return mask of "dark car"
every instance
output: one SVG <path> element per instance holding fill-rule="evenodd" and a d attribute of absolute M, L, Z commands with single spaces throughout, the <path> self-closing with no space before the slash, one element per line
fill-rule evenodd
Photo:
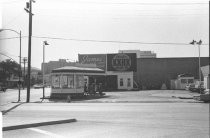
<path fill-rule="evenodd" d="M 199 88 L 199 86 L 195 87 L 190 87 L 189 90 L 193 92 L 203 93 L 205 89 L 202 84 Z"/>
<path fill-rule="evenodd" d="M 0 86 L 0 91 L 1 91 L 5 92 L 7 89 L 7 87 L 5 86 Z"/>

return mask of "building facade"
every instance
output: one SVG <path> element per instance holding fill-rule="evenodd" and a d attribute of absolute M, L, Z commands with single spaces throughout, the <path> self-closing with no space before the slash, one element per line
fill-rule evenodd
<path fill-rule="evenodd" d="M 133 89 L 133 76 L 137 66 L 136 65 L 136 54 L 134 53 L 115 53 L 113 54 L 80 54 L 78 55 L 79 63 L 84 64 L 95 64 L 96 66 L 97 67 L 104 70 L 105 72 L 106 73 L 102 76 L 98 76 L 93 78 L 91 82 L 91 77 L 89 82 L 91 83 L 95 78 L 96 83 L 101 83 L 105 85 L 106 90 L 129 90 Z"/>
<path fill-rule="evenodd" d="M 133 50 L 120 50 L 117 52 L 122 53 L 136 53 L 137 58 L 156 58 L 157 57 L 156 53 L 155 53 L 151 51 L 147 51 Z"/>
<path fill-rule="evenodd" d="M 171 89 L 171 84 L 170 86 L 171 80 L 177 79 L 178 75 L 183 74 L 191 74 L 194 79 L 197 80 L 199 79 L 199 62 L 198 57 L 180 57 L 178 58 L 138 58 L 137 61 L 137 72 L 134 73 L 135 79 L 134 79 L 138 84 L 140 89 L 160 89 L 163 84 L 166 84 L 167 88 L 167 89 Z M 207 57 L 201 57 L 201 66 L 204 66 L 209 65 L 209 58 Z M 203 81 L 203 77 L 202 75 L 202 79 Z"/>

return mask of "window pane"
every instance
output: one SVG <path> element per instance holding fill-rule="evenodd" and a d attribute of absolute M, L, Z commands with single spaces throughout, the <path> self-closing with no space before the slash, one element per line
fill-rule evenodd
<path fill-rule="evenodd" d="M 181 79 L 181 83 L 187 83 L 187 80 L 185 79 Z"/>
<path fill-rule="evenodd" d="M 67 88 L 67 76 L 66 75 L 62 75 L 61 77 L 60 75 L 60 87 L 63 88 Z"/>
<path fill-rule="evenodd" d="M 76 76 L 77 88 L 83 88 L 84 86 L 84 77 L 82 75 L 78 75 Z"/>
<path fill-rule="evenodd" d="M 55 75 L 57 76 L 52 76 L 52 88 L 59 88 L 59 84 L 60 86 L 59 81 L 59 75 Z"/>
<path fill-rule="evenodd" d="M 123 86 L 123 78 L 120 78 L 120 86 Z"/>
<path fill-rule="evenodd" d="M 193 83 L 194 82 L 193 79 L 188 79 L 188 83 Z"/>
<path fill-rule="evenodd" d="M 127 80 L 127 87 L 131 87 L 131 81 L 129 77 Z"/>
<path fill-rule="evenodd" d="M 74 88 L 74 76 L 73 75 L 69 75 L 68 78 L 68 88 Z"/>

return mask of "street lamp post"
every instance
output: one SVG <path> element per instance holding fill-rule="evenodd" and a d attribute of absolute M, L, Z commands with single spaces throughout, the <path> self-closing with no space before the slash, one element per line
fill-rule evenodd
<path fill-rule="evenodd" d="M 0 29 L 0 33 L 2 31 L 8 31 L 6 30 L 11 31 L 17 33 L 19 36 L 20 47 L 19 54 L 19 80 L 18 85 L 19 83 L 18 88 L 19 86 L 19 90 L 18 93 L 19 91 L 18 96 L 18 103 L 20 100 L 20 88 L 21 90 L 20 86 L 21 82 L 20 84 L 21 80 L 21 73 L 22 75 L 21 66 L 21 31 L 19 32 L 12 29 Z"/>
<path fill-rule="evenodd" d="M 190 44 L 195 45 L 195 44 L 198 45 L 198 50 L 199 54 L 198 52 L 199 56 L 199 91 L 201 94 L 201 68 L 200 55 L 200 45 L 202 44 L 202 40 L 201 40 L 198 42 L 194 40 L 191 42 L 190 43 Z"/>
<path fill-rule="evenodd" d="M 42 67 L 43 71 L 43 100 L 45 97 L 45 86 L 44 75 L 44 73 L 45 75 L 44 70 L 45 56 L 45 45 L 50 45 L 46 42 L 48 41 L 43 41 L 43 63 Z"/>

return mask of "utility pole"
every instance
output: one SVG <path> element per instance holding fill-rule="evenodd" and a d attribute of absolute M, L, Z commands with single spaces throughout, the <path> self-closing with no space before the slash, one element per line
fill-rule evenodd
<path fill-rule="evenodd" d="M 201 95 L 201 67 L 200 54 L 200 45 L 202 44 L 202 40 L 198 41 L 198 42 L 194 40 L 191 42 L 189 43 L 193 45 L 198 45 L 198 49 L 199 59 L 198 58 L 199 62 L 198 60 L 199 64 L 199 69 L 198 67 L 199 73 L 199 91 Z"/>
<path fill-rule="evenodd" d="M 22 75 L 21 64 L 21 30 L 19 34 L 20 44 L 20 49 L 19 62 L 19 80 L 18 85 L 19 83 L 18 87 L 19 86 L 18 101 L 19 103 L 20 99 L 20 93 L 21 89 L 20 91 L 21 87 L 21 79 Z"/>
<path fill-rule="evenodd" d="M 44 68 L 45 64 L 44 66 L 45 62 L 45 45 L 50 45 L 46 42 L 48 41 L 43 41 L 43 65 L 42 63 L 43 67 L 42 65 L 43 75 L 43 101 L 45 97 L 45 82 L 44 79 L 45 81 L 44 77 L 45 71 L 44 73 Z"/>
<path fill-rule="evenodd" d="M 27 97 L 26 102 L 30 102 L 30 84 L 31 86 L 30 82 L 30 78 L 31 74 L 30 76 L 31 70 L 31 44 L 32 28 L 32 15 L 33 17 L 32 10 L 32 2 L 36 2 L 33 0 L 28 0 L 30 1 L 26 3 L 26 7 L 25 9 L 29 14 L 29 29 L 28 44 L 28 63 L 27 78 Z"/>
<path fill-rule="evenodd" d="M 23 85 L 23 90 L 25 86 L 25 64 L 27 60 L 27 58 L 25 57 L 23 58 L 24 68 L 24 73 L 23 80 L 24 78 Z"/>

